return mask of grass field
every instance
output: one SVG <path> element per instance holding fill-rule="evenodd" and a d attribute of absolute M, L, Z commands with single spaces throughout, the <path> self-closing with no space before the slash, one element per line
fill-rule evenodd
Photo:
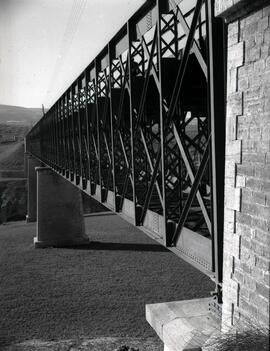
<path fill-rule="evenodd" d="M 108 337 L 122 337 L 121 341 L 137 337 L 145 339 L 153 338 L 157 350 L 161 350 L 161 344 L 145 320 L 145 304 L 203 297 L 208 296 L 214 286 L 208 278 L 173 254 L 157 244 L 143 233 L 117 216 L 85 217 L 87 232 L 93 242 L 89 246 L 77 248 L 62 248 L 34 249 L 32 244 L 35 233 L 35 224 L 27 224 L 20 222 L 0 226 L 0 345 L 13 345 L 31 340 L 48 341 L 81 340 Z M 113 350 L 102 346 L 99 350 Z M 27 350 L 37 350 L 28 346 Z"/>

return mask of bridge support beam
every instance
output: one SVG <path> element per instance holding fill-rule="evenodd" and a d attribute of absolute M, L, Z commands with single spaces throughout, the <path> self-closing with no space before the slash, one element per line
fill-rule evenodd
<path fill-rule="evenodd" d="M 89 239 L 85 233 L 82 199 L 80 190 L 76 187 L 47 167 L 36 167 L 37 177 L 37 235 L 34 239 L 34 244 L 36 248 L 54 246 L 58 247 L 65 246 L 81 245 L 89 243 Z"/>
<path fill-rule="evenodd" d="M 37 216 L 37 180 L 35 168 L 36 167 L 40 166 L 40 162 L 34 157 L 28 154 L 26 156 L 26 169 L 28 181 L 27 185 L 28 187 L 27 208 L 27 212 L 26 219 L 27 223 L 32 222 L 36 222 Z"/>

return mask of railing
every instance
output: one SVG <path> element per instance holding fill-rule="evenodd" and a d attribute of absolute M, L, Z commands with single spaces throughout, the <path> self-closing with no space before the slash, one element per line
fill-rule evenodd
<path fill-rule="evenodd" d="M 131 218 L 135 224 L 149 229 L 157 240 L 185 259 L 208 274 L 216 282 L 218 292 L 222 284 L 224 147 L 224 77 L 223 26 L 221 21 L 213 17 L 213 4 L 211 0 L 186 0 L 177 4 L 175 0 L 163 1 L 147 1 L 127 22 L 93 61 L 33 128 L 27 136 L 28 151 L 46 164 L 113 210 Z"/>

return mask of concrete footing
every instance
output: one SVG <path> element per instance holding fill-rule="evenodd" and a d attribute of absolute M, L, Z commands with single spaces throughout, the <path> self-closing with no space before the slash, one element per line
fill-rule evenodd
<path fill-rule="evenodd" d="M 200 351 L 209 338 L 220 331 L 220 324 L 214 319 L 209 311 L 209 303 L 213 298 L 201 298 L 203 299 L 198 299 L 146 305 L 146 319 L 164 343 L 164 351 Z"/>
<path fill-rule="evenodd" d="M 34 239 L 34 244 L 36 248 L 54 246 L 58 247 L 88 244 L 90 242 L 88 237 L 85 233 L 82 199 L 80 190 L 47 167 L 36 167 L 37 177 L 37 235 Z"/>
<path fill-rule="evenodd" d="M 40 166 L 40 162 L 35 158 L 32 156 L 28 154 L 27 156 L 26 154 L 26 160 L 27 166 L 26 168 L 28 181 L 27 185 L 28 189 L 27 208 L 26 222 L 36 222 L 37 216 L 37 178 L 35 168 L 39 166 Z"/>

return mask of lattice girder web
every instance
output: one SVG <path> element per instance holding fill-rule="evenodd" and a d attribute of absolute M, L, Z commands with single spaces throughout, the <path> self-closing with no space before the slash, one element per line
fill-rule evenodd
<path fill-rule="evenodd" d="M 224 97 L 223 22 L 214 17 L 213 0 L 149 0 L 126 23 L 29 133 L 27 140 L 29 151 L 43 162 L 113 210 L 128 216 L 135 224 L 154 231 L 160 242 L 195 265 L 211 273 L 218 284 L 222 281 L 222 220 L 224 165 L 222 161 L 224 154 Z M 204 258 L 196 247 L 198 241 L 205 249 Z"/>

